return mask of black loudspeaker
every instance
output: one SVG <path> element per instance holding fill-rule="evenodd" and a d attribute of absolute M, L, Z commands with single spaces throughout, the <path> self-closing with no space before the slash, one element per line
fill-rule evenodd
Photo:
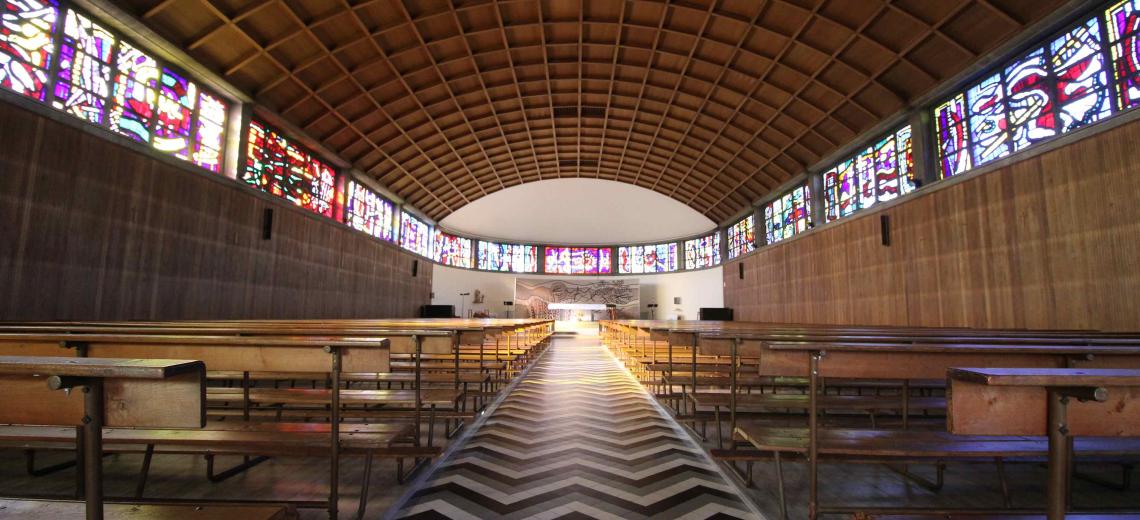
<path fill-rule="evenodd" d="M 699 313 L 699 320 L 724 321 L 733 321 L 733 309 L 729 308 L 700 308 Z"/>
<path fill-rule="evenodd" d="M 272 236 L 273 221 L 274 213 L 273 208 L 265 208 L 263 215 L 263 225 L 262 234 L 263 240 L 270 240 Z"/>
<path fill-rule="evenodd" d="M 412 277 L 417 277 L 418 275 L 418 260 L 413 260 L 412 269 Z"/>
<path fill-rule="evenodd" d="M 456 317 L 455 314 L 454 305 L 421 305 L 420 318 L 452 318 Z"/>
<path fill-rule="evenodd" d="M 888 247 L 891 245 L 890 226 L 890 220 L 889 215 L 884 214 L 880 216 L 881 234 L 881 244 Z"/>

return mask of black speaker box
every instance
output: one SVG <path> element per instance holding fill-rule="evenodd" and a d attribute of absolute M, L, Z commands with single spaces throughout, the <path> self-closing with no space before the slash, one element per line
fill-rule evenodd
<path fill-rule="evenodd" d="M 700 308 L 699 313 L 699 320 L 722 321 L 733 321 L 733 309 L 729 308 Z"/>

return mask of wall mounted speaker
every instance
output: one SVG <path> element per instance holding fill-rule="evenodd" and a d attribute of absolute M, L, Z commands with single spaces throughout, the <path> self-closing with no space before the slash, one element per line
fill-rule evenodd
<path fill-rule="evenodd" d="M 263 215 L 263 221 L 262 236 L 263 240 L 270 240 L 272 236 L 274 210 L 271 208 L 265 208 Z"/>
<path fill-rule="evenodd" d="M 418 260 L 413 260 L 412 269 L 412 277 L 417 277 L 418 275 Z"/>
<path fill-rule="evenodd" d="M 880 215 L 881 235 L 881 242 L 883 246 L 891 246 L 890 229 L 890 220 L 889 215 L 885 214 Z"/>
<path fill-rule="evenodd" d="M 743 280 L 744 278 L 744 266 L 742 262 L 740 262 L 739 264 L 738 262 L 739 279 Z"/>

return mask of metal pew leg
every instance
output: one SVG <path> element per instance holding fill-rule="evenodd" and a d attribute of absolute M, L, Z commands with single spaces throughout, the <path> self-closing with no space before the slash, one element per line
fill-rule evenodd
<path fill-rule="evenodd" d="M 1074 468 L 1073 476 L 1078 479 L 1097 484 L 1116 491 L 1127 491 L 1131 489 L 1132 473 L 1134 466 L 1130 464 L 1122 464 L 1121 482 L 1119 483 L 1093 475 L 1077 472 Z"/>
<path fill-rule="evenodd" d="M 243 472 L 265 461 L 270 459 L 270 457 L 264 456 L 260 456 L 252 458 L 246 456 L 243 462 L 229 469 L 215 474 L 214 469 L 214 461 L 215 455 L 211 454 L 205 455 L 207 463 L 207 477 L 210 482 L 214 483 L 218 483 Z"/>
<path fill-rule="evenodd" d="M 1003 506 L 1008 509 L 1012 508 L 1012 502 L 1009 490 L 1008 482 L 1004 467 L 1004 460 L 1000 457 L 996 457 L 995 462 L 1003 499 Z"/>
<path fill-rule="evenodd" d="M 909 471 L 908 466 L 904 465 L 900 467 L 890 464 L 886 464 L 887 468 L 912 481 L 924 488 L 933 492 L 937 492 L 941 490 L 944 484 L 944 476 L 945 464 L 939 462 L 936 466 L 936 480 L 932 482 L 926 478 Z"/>
<path fill-rule="evenodd" d="M 363 471 L 362 481 L 362 485 L 360 493 L 358 508 L 354 518 L 357 520 L 363 520 L 367 505 L 370 486 L 370 480 L 373 458 L 373 451 L 369 450 L 366 455 Z"/>
<path fill-rule="evenodd" d="M 152 459 L 154 454 L 154 444 L 148 444 L 145 451 L 143 461 L 135 494 L 135 498 L 142 498 L 148 477 Z"/>
<path fill-rule="evenodd" d="M 27 474 L 34 477 L 38 477 L 46 475 L 65 469 L 78 465 L 78 460 L 67 461 L 43 468 L 35 469 L 35 450 L 25 450 L 26 468 Z"/>
<path fill-rule="evenodd" d="M 774 457 L 778 482 L 778 495 L 781 513 L 781 520 L 788 520 L 784 475 L 782 469 L 782 465 L 780 452 L 774 452 Z"/>

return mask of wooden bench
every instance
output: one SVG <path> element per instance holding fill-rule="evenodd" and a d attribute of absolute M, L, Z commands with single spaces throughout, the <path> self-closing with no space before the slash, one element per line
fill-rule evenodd
<path fill-rule="evenodd" d="M 1070 443 L 1076 436 L 1075 445 L 1087 440 L 1084 436 L 1098 436 L 1091 439 L 1140 437 L 1140 369 L 959 368 L 950 370 L 952 403 L 949 409 L 949 431 L 961 434 L 988 435 L 1048 435 L 1049 475 L 1047 499 L 1047 517 L 1051 520 L 1064 519 L 1066 511 L 1066 491 L 1069 485 L 1071 452 Z"/>
<path fill-rule="evenodd" d="M 198 428 L 205 424 L 205 365 L 199 361 L 132 359 L 77 359 L 50 357 L 0 356 L 0 422 L 44 425 L 67 426 L 81 455 L 77 459 L 82 461 L 86 517 L 90 520 L 103 519 L 102 452 L 104 426 Z"/>
<path fill-rule="evenodd" d="M 137 331 L 129 334 L 71 333 L 67 334 L 13 333 L 0 334 L 0 352 L 31 351 L 66 356 L 88 356 L 88 360 L 103 356 L 158 357 L 188 357 L 202 360 L 210 367 L 222 370 L 246 372 L 309 372 L 329 375 L 333 388 L 341 388 L 340 376 L 343 371 L 388 372 L 390 340 L 382 337 L 289 336 L 222 336 L 202 334 L 178 335 L 147 334 Z M 414 462 L 410 471 L 417 471 L 442 452 L 429 444 L 421 449 L 421 425 L 423 421 L 422 387 L 417 377 L 411 397 L 401 395 L 395 402 L 399 404 L 414 403 L 402 415 L 412 420 L 411 449 L 375 445 L 369 455 L 397 458 L 398 479 L 404 480 L 402 458 L 411 458 Z M 330 428 L 323 436 L 330 465 L 330 499 L 324 503 L 298 502 L 301 507 L 327 507 L 335 517 L 339 492 L 339 473 L 342 437 L 339 432 L 342 425 L 342 392 L 325 392 Z M 402 337 L 417 353 L 430 341 L 439 348 L 451 348 L 453 334 L 441 331 L 414 331 Z M 238 436 L 234 443 L 228 443 L 226 435 L 214 434 L 205 438 L 217 442 L 220 448 L 231 449 L 250 437 L 263 436 L 273 442 L 285 442 L 274 438 L 275 431 L 260 431 Z M 230 471 L 240 471 L 255 466 L 261 460 L 249 460 Z M 249 419 L 250 402 L 244 398 L 243 419 Z M 185 436 L 194 441 L 202 438 L 178 431 L 171 436 Z M 238 391 L 245 395 L 253 390 L 247 383 Z M 362 493 L 359 513 L 363 515 L 364 497 Z M 279 455 L 290 455 L 293 451 L 283 450 Z M 203 394 L 202 404 L 209 402 Z M 390 444 L 393 439 L 382 439 Z"/>
<path fill-rule="evenodd" d="M 116 503 L 104 505 L 104 515 L 107 520 L 296 520 L 298 517 L 295 509 L 285 506 L 251 505 L 189 505 L 183 506 L 169 505 Z M 73 501 L 24 500 L 0 499 L 0 518 L 16 518 L 22 520 L 81 520 L 85 518 L 85 510 L 83 502 Z"/>
<path fill-rule="evenodd" d="M 936 431 L 823 429 L 815 437 L 816 464 L 822 461 L 883 464 L 935 492 L 942 487 L 944 464 L 954 462 L 995 463 L 1007 507 L 1010 501 L 1003 465 L 1009 459 L 1043 459 L 1049 452 L 1048 441 L 1042 437 L 1014 436 L 1004 437 L 960 435 Z M 811 456 L 812 437 L 808 428 L 779 428 L 742 424 L 735 429 L 736 437 L 750 444 L 749 450 L 712 450 L 715 457 L 747 463 L 747 477 L 750 484 L 752 461 L 775 460 L 781 511 L 786 519 L 785 481 L 781 461 L 789 456 L 805 460 Z M 1135 463 L 1140 460 L 1140 439 L 1081 438 L 1074 444 L 1076 456 L 1092 458 L 1099 462 Z M 933 483 L 890 465 L 908 463 L 930 463 L 936 465 L 937 477 Z M 824 506 L 816 503 L 809 506 L 812 515 L 832 513 L 852 513 L 866 510 L 858 507 Z"/>

